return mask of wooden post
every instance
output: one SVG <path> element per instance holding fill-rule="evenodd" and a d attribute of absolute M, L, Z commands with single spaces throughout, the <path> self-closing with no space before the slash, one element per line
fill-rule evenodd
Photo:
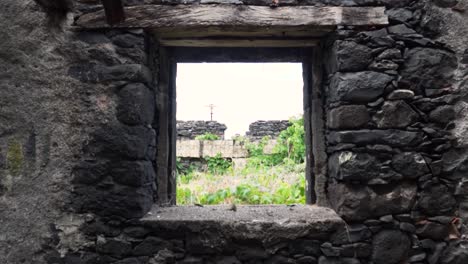
<path fill-rule="evenodd" d="M 125 14 L 124 10 L 123 1 L 121 0 L 102 0 L 102 3 L 104 7 L 107 22 L 109 25 L 113 25 L 124 22 L 125 20 Z"/>

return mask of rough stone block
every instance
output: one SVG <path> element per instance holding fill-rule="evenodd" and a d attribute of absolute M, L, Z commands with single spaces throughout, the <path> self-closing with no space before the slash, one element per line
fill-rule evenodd
<path fill-rule="evenodd" d="M 86 147 L 87 153 L 92 153 L 101 157 L 117 158 L 122 159 L 144 159 L 152 155 L 150 152 L 155 150 L 150 147 L 153 143 L 155 139 L 155 132 L 153 129 L 141 126 L 132 127 L 118 124 L 110 125 L 102 127 L 94 133 L 94 138 Z"/>
<path fill-rule="evenodd" d="M 155 176 L 153 165 L 150 161 L 120 161 L 112 165 L 111 174 L 115 182 L 125 185 L 136 187 L 142 187 L 140 186 L 150 185 L 154 182 Z"/>
<path fill-rule="evenodd" d="M 141 125 L 152 124 L 155 112 L 155 97 L 152 91 L 147 87 L 143 84 L 139 83 L 133 83 L 127 85 L 120 90 L 118 94 L 119 96 L 119 104 L 117 108 L 117 116 L 120 121 L 126 124 L 131 125 Z"/>
<path fill-rule="evenodd" d="M 411 241 L 409 237 L 404 232 L 393 230 L 384 230 L 375 235 L 372 242 L 373 247 L 372 258 L 371 258 L 374 263 L 385 264 L 395 264 L 402 263 L 407 257 L 411 248 Z"/>
<path fill-rule="evenodd" d="M 392 160 L 392 166 L 395 170 L 403 175 L 407 178 L 414 179 L 431 172 L 426 162 L 421 154 L 412 152 L 405 152 L 395 155 Z"/>
<path fill-rule="evenodd" d="M 420 197 L 418 201 L 418 206 L 421 210 L 424 213 L 431 216 L 442 215 L 447 214 L 453 212 L 456 201 L 453 195 L 450 191 L 447 186 L 440 184 L 432 184 L 426 188 L 420 193 Z"/>
<path fill-rule="evenodd" d="M 455 111 L 453 107 L 454 106 L 447 105 L 443 105 L 445 106 L 440 106 L 435 109 L 429 113 L 429 117 L 430 121 L 441 124 L 446 124 L 453 120 L 455 117 Z"/>
<path fill-rule="evenodd" d="M 346 131 L 334 131 L 329 133 L 328 138 L 328 143 L 334 145 L 342 143 L 361 144 L 380 144 L 394 146 L 415 146 L 419 144 L 423 141 L 424 134 L 420 132 L 413 132 L 409 131 L 397 130 L 389 129 L 391 130 L 368 130 Z"/>
<path fill-rule="evenodd" d="M 419 115 L 404 101 L 386 101 L 383 105 L 380 111 L 375 114 L 373 118 L 379 128 L 404 128 L 414 123 L 419 119 Z"/>
<path fill-rule="evenodd" d="M 331 110 L 328 112 L 327 123 L 329 128 L 336 129 L 347 129 L 365 127 L 370 120 L 370 115 L 366 107 L 362 105 L 345 105 Z"/>
<path fill-rule="evenodd" d="M 368 71 L 363 72 L 349 73 L 336 73 L 332 78 L 329 87 L 329 91 L 330 93 L 329 98 L 331 102 L 344 101 L 356 103 L 365 103 L 374 101 L 383 94 L 385 87 L 394 79 L 391 76 L 383 73 Z"/>
<path fill-rule="evenodd" d="M 348 151 L 333 154 L 330 158 L 328 163 L 329 165 L 329 173 L 330 177 L 347 182 L 358 181 L 362 183 L 375 184 L 383 184 L 402 179 L 403 177 L 384 164 L 380 159 L 373 155 L 365 153 L 356 153 Z"/>
<path fill-rule="evenodd" d="M 454 72 L 457 66 L 457 60 L 455 55 L 446 51 L 429 48 L 412 48 L 405 55 L 406 59 L 401 72 L 403 78 L 402 81 L 407 82 L 412 87 L 420 88 L 439 89 L 450 86 Z"/>
<path fill-rule="evenodd" d="M 108 216 L 115 215 L 130 219 L 142 217 L 150 210 L 153 203 L 153 191 L 152 186 L 148 186 L 137 188 L 115 184 L 111 184 L 104 188 L 97 186 L 77 186 L 74 192 L 77 196 L 74 200 L 75 206 L 78 212 L 92 212 L 101 216 Z"/>
<path fill-rule="evenodd" d="M 331 59 L 333 65 L 332 66 L 331 72 L 340 71 L 346 72 L 347 71 L 359 71 L 366 70 L 372 58 L 371 54 L 371 49 L 366 46 L 357 43 L 353 41 L 343 41 L 337 40 L 333 48 L 334 52 Z"/>
<path fill-rule="evenodd" d="M 107 175 L 108 175 L 110 168 L 109 162 L 106 160 L 96 160 L 92 161 L 88 160 L 87 161 L 83 161 L 78 164 L 73 170 L 73 184 L 92 184 L 98 182 Z"/>

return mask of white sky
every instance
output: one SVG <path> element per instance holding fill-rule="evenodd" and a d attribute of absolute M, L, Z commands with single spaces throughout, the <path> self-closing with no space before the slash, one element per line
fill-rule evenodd
<path fill-rule="evenodd" d="M 224 136 L 229 139 L 232 135 L 239 134 L 244 135 L 250 123 L 259 120 L 286 120 L 293 116 L 297 116 L 303 114 L 303 92 L 302 65 L 298 63 L 179 63 L 177 67 L 177 120 L 210 120 L 210 109 L 206 105 L 215 104 L 213 120 L 226 124 L 228 128 Z"/>

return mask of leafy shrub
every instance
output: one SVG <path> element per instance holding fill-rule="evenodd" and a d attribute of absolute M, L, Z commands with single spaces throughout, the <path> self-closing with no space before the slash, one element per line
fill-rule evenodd
<path fill-rule="evenodd" d="M 214 157 L 205 157 L 206 162 L 207 162 L 208 171 L 213 174 L 225 174 L 232 166 L 232 162 L 222 157 L 220 153 L 219 153 Z"/>
<path fill-rule="evenodd" d="M 207 132 L 208 133 L 205 133 L 201 135 L 196 136 L 195 139 L 198 140 L 205 140 L 209 141 L 218 140 L 221 138 L 217 135 Z"/>

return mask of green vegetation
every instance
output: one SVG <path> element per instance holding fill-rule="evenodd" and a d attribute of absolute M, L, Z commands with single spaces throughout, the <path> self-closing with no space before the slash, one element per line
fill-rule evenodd
<path fill-rule="evenodd" d="M 21 169 L 23 161 L 23 153 L 21 144 L 17 141 L 15 140 L 10 142 L 8 146 L 7 159 L 7 163 L 8 169 L 10 173 L 12 176 L 16 176 L 20 174 Z"/>
<path fill-rule="evenodd" d="M 197 171 L 192 168 L 184 171 L 178 170 L 177 202 L 181 205 L 194 204 L 227 204 L 231 203 L 240 204 L 282 204 L 305 203 L 305 151 L 303 118 L 289 120 L 292 126 L 281 132 L 271 154 L 266 154 L 264 150 L 270 138 L 265 138 L 257 143 L 245 142 L 249 155 L 245 166 L 237 166 L 230 161 L 223 158 L 219 154 L 214 157 L 206 157 L 207 171 Z"/>
<path fill-rule="evenodd" d="M 219 136 L 211 133 L 206 133 L 195 137 L 196 140 L 209 140 L 207 141 L 219 140 L 220 138 Z"/>

